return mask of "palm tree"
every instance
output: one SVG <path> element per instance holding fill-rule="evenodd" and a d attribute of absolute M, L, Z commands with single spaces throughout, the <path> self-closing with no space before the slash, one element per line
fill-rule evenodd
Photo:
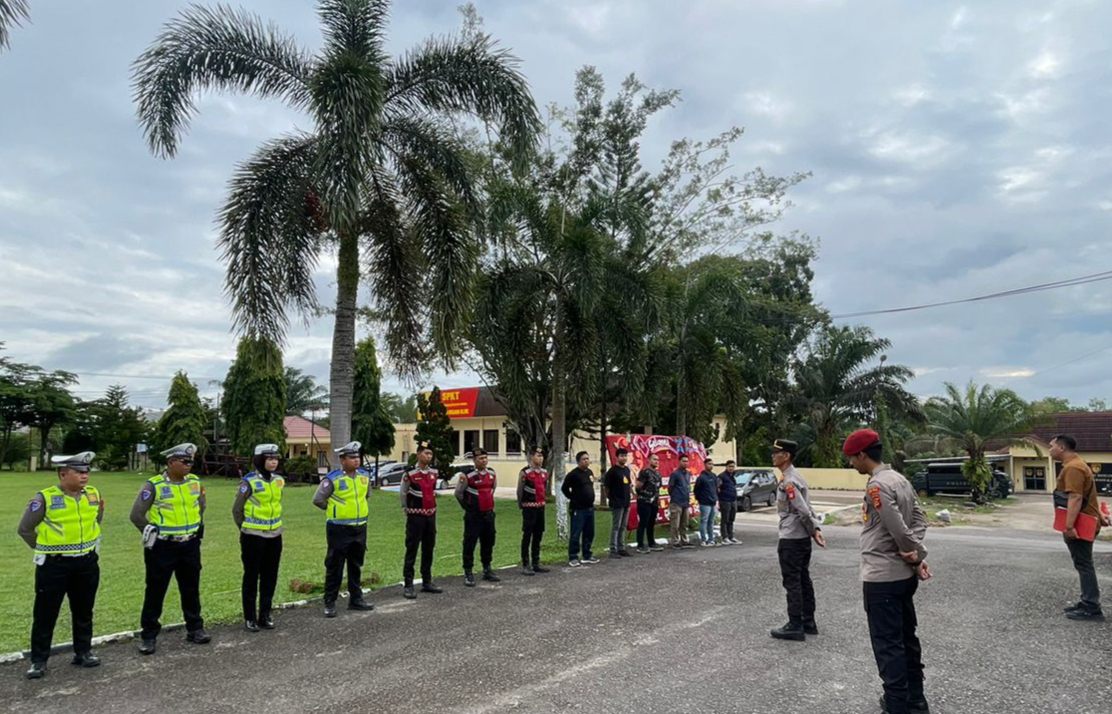
<path fill-rule="evenodd" d="M 232 90 L 281 100 L 312 118 L 313 131 L 287 134 L 263 145 L 234 175 L 223 211 L 220 244 L 226 266 L 226 286 L 239 332 L 283 339 L 292 307 L 307 318 L 318 308 L 312 273 L 322 251 L 336 249 L 338 261 L 330 385 L 330 416 L 333 440 L 340 444 L 350 439 L 357 293 L 364 272 L 386 324 L 386 345 L 399 373 L 412 379 L 435 358 L 451 363 L 450 339 L 468 320 L 473 272 L 479 252 L 471 222 L 480 212 L 469 154 L 453 129 L 452 120 L 469 116 L 496 127 L 518 160 L 529 156 L 539 125 L 536 109 L 515 58 L 477 30 L 460 37 L 433 39 L 397 59 L 384 54 L 388 0 L 321 0 L 317 5 L 325 42 L 316 57 L 297 47 L 293 39 L 254 15 L 222 7 L 192 7 L 167 24 L 156 40 L 132 65 L 138 116 L 151 152 L 172 158 L 195 108 L 194 97 L 201 90 Z"/>
<path fill-rule="evenodd" d="M 874 337 L 870 329 L 863 327 L 827 327 L 818 334 L 805 357 L 795 366 L 795 388 L 789 403 L 811 429 L 815 439 L 813 460 L 816 466 L 836 467 L 840 461 L 839 440 L 844 431 L 865 421 L 877 421 L 879 404 L 890 417 L 917 420 L 923 418 L 919 401 L 902 386 L 914 374 L 906 367 L 887 363 L 882 354 L 891 346 L 888 340 Z M 875 360 L 879 360 L 877 366 L 869 366 Z"/>
<path fill-rule="evenodd" d="M 291 415 L 300 415 L 314 407 L 318 408 L 329 400 L 329 394 L 326 388 L 317 384 L 313 375 L 304 374 L 302 370 L 292 367 L 285 367 L 286 401 L 286 414 Z"/>
<path fill-rule="evenodd" d="M 9 47 L 10 37 L 9 27 L 19 26 L 23 20 L 29 20 L 29 6 L 26 0 L 0 0 L 0 51 Z"/>
<path fill-rule="evenodd" d="M 1029 443 L 1024 436 L 1032 423 L 1032 416 L 1028 406 L 1016 393 L 1007 389 L 998 389 L 986 384 L 979 388 L 971 381 L 963 392 L 949 382 L 945 384 L 946 396 L 932 398 L 926 403 L 925 410 L 930 431 L 949 440 L 969 456 L 961 469 L 973 488 L 973 500 L 979 503 L 985 501 L 991 479 L 991 470 L 984 456 L 989 442 L 1005 445 Z"/>

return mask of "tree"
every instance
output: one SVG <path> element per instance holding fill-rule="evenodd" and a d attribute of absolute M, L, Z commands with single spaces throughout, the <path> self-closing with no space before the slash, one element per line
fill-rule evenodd
<path fill-rule="evenodd" d="M 408 424 L 417 422 L 417 399 L 415 394 L 404 398 L 400 395 L 392 393 L 383 393 L 382 400 L 385 409 L 394 423 L 403 423 Z"/>
<path fill-rule="evenodd" d="M 539 124 L 536 108 L 514 58 L 481 31 L 433 40 L 395 60 L 385 55 L 387 0 L 319 0 L 318 9 L 324 37 L 323 50 L 314 58 L 257 16 L 223 7 L 184 10 L 134 63 L 133 72 L 139 119 L 152 152 L 172 157 L 194 109 L 193 94 L 201 89 L 232 90 L 279 99 L 311 116 L 313 130 L 286 135 L 263 145 L 235 174 L 221 217 L 220 245 L 227 268 L 226 290 L 231 299 L 236 327 L 247 335 L 263 335 L 280 342 L 288 324 L 287 307 L 309 316 L 318 308 L 312 273 L 322 251 L 336 249 L 338 260 L 330 382 L 330 415 L 333 440 L 342 444 L 350 438 L 355 342 L 355 320 L 361 256 L 386 328 L 388 353 L 402 374 L 413 378 L 433 359 L 451 362 L 451 337 L 466 324 L 478 251 L 471 221 L 480 211 L 470 158 L 451 125 L 457 117 L 472 117 L 497 128 L 522 159 L 530 153 Z"/>
<path fill-rule="evenodd" d="M 357 345 L 355 359 L 355 376 L 353 397 L 352 436 L 361 442 L 363 453 L 374 456 L 376 473 L 380 456 L 389 454 L 395 444 L 395 429 L 382 398 L 381 389 L 381 373 L 377 363 L 375 344 L 373 338 L 366 338 Z"/>
<path fill-rule="evenodd" d="M 415 433 L 416 444 L 428 443 L 433 453 L 433 464 L 440 472 L 441 477 L 447 479 L 451 476 L 447 471 L 455 457 L 455 450 L 450 440 L 451 424 L 438 387 L 434 387 L 428 395 L 419 393 L 417 397 L 419 416 Z"/>
<path fill-rule="evenodd" d="M 167 401 L 168 407 L 159 420 L 153 432 L 151 448 L 153 457 L 160 462 L 158 452 L 183 443 L 193 443 L 198 447 L 198 456 L 205 451 L 208 445 L 204 435 L 207 425 L 207 421 L 197 388 L 188 378 L 184 371 L 178 371 L 172 380 Z"/>
<path fill-rule="evenodd" d="M 234 452 L 241 455 L 252 454 L 257 443 L 273 443 L 283 446 L 285 442 L 283 420 L 286 413 L 286 373 L 283 367 L 282 352 L 271 339 L 261 336 L 240 338 L 236 358 L 230 367 L 224 383 L 221 410 L 224 417 L 226 434 Z"/>
<path fill-rule="evenodd" d="M 1066 398 L 1048 396 L 1041 399 L 1033 401 L 1028 405 L 1030 414 L 1033 418 L 1042 419 L 1061 413 L 1076 411 L 1083 411 L 1082 408 L 1073 407 Z"/>
<path fill-rule="evenodd" d="M 41 368 L 34 365 L 16 362 L 10 358 L 0 355 L 0 462 L 6 463 L 7 454 L 17 429 L 30 424 L 33 419 L 31 396 L 31 384 L 42 372 Z M 0 351 L 4 344 L 0 341 Z"/>
<path fill-rule="evenodd" d="M 29 435 L 24 433 L 16 433 L 12 435 L 7 448 L 0 460 L 0 464 L 5 465 L 11 470 L 14 470 L 17 464 L 26 465 L 31 455 L 31 447 Z"/>
<path fill-rule="evenodd" d="M 27 384 L 27 395 L 29 412 L 26 424 L 39 430 L 39 467 L 46 463 L 46 454 L 51 449 L 50 435 L 55 427 L 72 419 L 75 409 L 75 400 L 67 388 L 77 382 L 77 375 L 59 369 L 49 373 L 39 372 L 33 380 Z"/>
<path fill-rule="evenodd" d="M 9 47 L 10 39 L 10 27 L 20 26 L 22 22 L 29 19 L 29 6 L 26 0 L 0 0 L 0 51 Z"/>
<path fill-rule="evenodd" d="M 329 394 L 326 388 L 316 383 L 315 376 L 305 374 L 299 369 L 287 366 L 285 370 L 286 396 L 286 413 L 292 415 L 301 415 L 313 409 L 328 403 Z"/>
<path fill-rule="evenodd" d="M 994 443 L 1003 446 L 1028 442 L 1025 436 L 1031 424 L 1031 415 L 1025 402 L 1012 390 L 998 389 L 986 384 L 979 388 L 971 381 L 963 392 L 949 382 L 945 384 L 946 396 L 931 398 L 926 402 L 925 411 L 930 431 L 949 439 L 969 457 L 962 465 L 962 470 L 972 488 L 973 501 L 980 503 L 990 497 L 989 486 L 993 475 L 985 456 L 989 444 Z"/>
<path fill-rule="evenodd" d="M 902 386 L 914 375 L 907 367 L 887 363 L 882 354 L 891 346 L 888 340 L 876 338 L 867 327 L 828 327 L 821 329 L 808 347 L 805 355 L 795 365 L 795 385 L 789 402 L 811 430 L 814 439 L 813 464 L 822 467 L 835 467 L 841 463 L 840 442 L 845 432 L 864 422 L 876 422 L 878 405 L 883 405 L 889 414 L 915 419 L 921 417 L 921 408 L 917 399 Z"/>

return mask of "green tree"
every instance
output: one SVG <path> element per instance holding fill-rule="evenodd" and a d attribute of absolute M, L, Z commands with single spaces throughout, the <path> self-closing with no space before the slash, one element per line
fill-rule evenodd
<path fill-rule="evenodd" d="M 137 444 L 142 443 L 147 439 L 149 428 L 140 408 L 130 406 L 128 391 L 121 385 L 111 385 L 101 399 L 82 402 L 77 405 L 76 415 L 65 435 L 62 448 L 67 454 L 91 449 L 97 453 L 96 463 L 99 468 L 107 470 L 120 470 L 131 466 L 131 458 Z"/>
<path fill-rule="evenodd" d="M 77 376 L 69 372 L 57 370 L 49 373 L 39 372 L 27 386 L 26 395 L 29 401 L 29 414 L 26 424 L 39 430 L 39 460 L 40 468 L 45 464 L 47 451 L 51 449 L 51 434 L 55 427 L 65 423 L 74 417 L 75 401 L 68 388 L 77 382 Z"/>
<path fill-rule="evenodd" d="M 516 60 L 482 32 L 431 40 L 396 60 L 385 55 L 387 0 L 321 0 L 317 5 L 325 43 L 316 57 L 298 48 L 294 40 L 255 16 L 225 8 L 192 7 L 170 23 L 133 65 L 139 119 L 152 152 L 173 157 L 194 107 L 193 96 L 202 89 L 233 90 L 281 100 L 310 116 L 313 129 L 268 142 L 235 173 L 223 212 L 220 242 L 227 267 L 226 284 L 238 328 L 249 335 L 262 334 L 280 342 L 288 325 L 287 307 L 311 315 L 318 306 L 312 274 L 322 252 L 335 250 L 338 260 L 330 382 L 330 415 L 333 440 L 342 444 L 350 438 L 354 363 L 356 302 L 361 274 L 369 276 L 379 310 L 386 320 L 387 350 L 402 373 L 412 377 L 435 358 L 451 362 L 451 337 L 466 325 L 478 252 L 471 221 L 480 211 L 470 156 L 455 134 L 452 121 L 471 117 L 496 128 L 522 159 L 531 151 L 540 120 Z"/>
<path fill-rule="evenodd" d="M 0 0 L 0 51 L 9 47 L 10 39 L 10 28 L 14 26 L 20 26 L 22 22 L 29 19 L 29 6 L 26 0 Z"/>
<path fill-rule="evenodd" d="M 416 444 L 428 443 L 433 453 L 433 464 L 440 472 L 441 478 L 451 478 L 447 471 L 455 457 L 455 450 L 450 439 L 452 431 L 451 422 L 441 397 L 441 393 L 439 387 L 434 387 L 428 395 L 418 393 L 417 398 L 419 414 L 415 434 Z"/>
<path fill-rule="evenodd" d="M 401 423 L 408 424 L 417 422 L 417 400 L 416 395 L 411 395 L 407 397 L 393 393 L 383 393 L 382 398 L 384 406 L 392 421 L 396 424 Z"/>
<path fill-rule="evenodd" d="M 357 343 L 355 359 L 355 375 L 353 399 L 352 432 L 353 437 L 361 442 L 363 453 L 374 456 L 376 473 L 380 457 L 390 453 L 395 444 L 395 427 L 382 399 L 381 388 L 381 374 L 377 361 L 375 345 L 373 338 L 367 338 Z"/>
<path fill-rule="evenodd" d="M 286 393 L 286 410 L 289 415 L 301 415 L 315 408 L 318 409 L 327 404 L 329 400 L 329 394 L 326 388 L 317 384 L 314 376 L 304 374 L 302 370 L 287 366 L 285 371 Z"/>
<path fill-rule="evenodd" d="M 924 407 L 930 432 L 947 439 L 968 456 L 961 468 L 972 488 L 974 502 L 983 502 L 991 496 L 989 488 L 992 474 L 985 456 L 989 443 L 1008 445 L 1026 443 L 1026 438 L 1032 419 L 1028 406 L 1016 393 L 1007 389 L 998 389 L 986 384 L 979 387 L 970 381 L 963 392 L 951 383 L 945 383 L 945 396 L 930 398 Z"/>
<path fill-rule="evenodd" d="M 1067 399 L 1058 397 L 1049 396 L 1034 401 L 1029 404 L 1029 413 L 1034 418 L 1044 419 L 1053 415 L 1062 413 L 1078 411 L 1082 411 L 1085 409 L 1072 406 Z"/>
<path fill-rule="evenodd" d="M 182 443 L 193 443 L 198 447 L 198 457 L 205 451 L 208 445 L 204 435 L 208 424 L 197 388 L 188 378 L 184 371 L 178 371 L 171 382 L 167 401 L 168 407 L 159 420 L 152 434 L 151 453 L 156 462 L 160 463 L 164 460 L 159 456 L 159 452 Z"/>
<path fill-rule="evenodd" d="M 29 425 L 34 419 L 32 404 L 32 384 L 43 372 L 38 366 L 17 362 L 0 354 L 0 463 L 5 463 L 5 459 L 17 429 Z M 4 344 L 0 341 L 0 351 Z"/>
<path fill-rule="evenodd" d="M 262 336 L 241 338 L 237 347 L 237 354 L 224 380 L 221 407 L 227 436 L 234 452 L 241 455 L 251 455 L 257 443 L 273 443 L 283 446 L 285 442 L 283 420 L 286 413 L 286 374 L 283 368 L 282 352 L 272 340 Z"/>

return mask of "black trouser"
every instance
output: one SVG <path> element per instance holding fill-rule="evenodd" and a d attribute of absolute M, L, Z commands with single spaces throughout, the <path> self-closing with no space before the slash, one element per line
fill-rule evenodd
<path fill-rule="evenodd" d="M 785 589 L 789 622 L 797 624 L 814 622 L 815 602 L 813 586 L 809 571 L 812 549 L 811 538 L 781 538 L 778 543 L 778 553 L 783 585 Z"/>
<path fill-rule="evenodd" d="M 35 595 L 31 633 L 31 662 L 45 663 L 50 655 L 53 634 L 63 599 L 68 597 L 72 620 L 72 640 L 75 654 L 85 654 L 90 651 L 93 628 L 93 609 L 100 576 L 98 555 L 94 552 L 86 555 L 73 557 L 47 556 L 44 562 L 35 569 Z"/>
<path fill-rule="evenodd" d="M 326 569 L 324 599 L 325 603 L 336 603 L 346 564 L 349 596 L 354 602 L 362 599 L 361 574 L 366 548 L 366 525 L 353 526 L 329 523 L 326 526 L 327 551 L 324 565 Z"/>
<path fill-rule="evenodd" d="M 734 524 L 737 512 L 737 501 L 724 501 L 720 500 L 719 504 L 720 516 L 720 534 L 723 539 L 734 539 Z"/>
<path fill-rule="evenodd" d="M 494 511 L 483 512 L 470 510 L 465 512 L 464 519 L 463 550 L 463 568 L 465 572 L 473 571 L 474 559 L 474 551 L 476 543 L 480 543 L 480 557 L 484 571 L 490 569 L 496 532 Z"/>
<path fill-rule="evenodd" d="M 157 540 L 152 548 L 143 550 L 146 569 L 146 585 L 141 617 L 141 638 L 154 639 L 161 631 L 160 617 L 162 613 L 165 595 L 172 577 L 176 579 L 180 596 L 182 612 L 188 633 L 203 628 L 199 590 L 201 563 L 200 538 L 194 538 L 184 542 Z"/>
<path fill-rule="evenodd" d="M 1093 542 L 1077 539 L 1065 539 L 1073 564 L 1079 575 L 1081 596 L 1079 601 L 1088 611 L 1101 611 L 1099 586 L 1093 562 Z"/>
<path fill-rule="evenodd" d="M 521 559 L 522 565 L 539 565 L 542 539 L 545 528 L 545 507 L 522 508 L 522 528 Z"/>
<path fill-rule="evenodd" d="M 423 583 L 427 585 L 432 583 L 432 574 L 431 570 L 436 537 L 436 523 L 435 514 L 429 515 L 407 514 L 403 575 L 405 586 L 413 586 L 414 574 L 418 547 L 421 551 L 421 574 Z"/>
<path fill-rule="evenodd" d="M 909 711 L 909 702 L 923 701 L 923 669 L 920 643 L 916 635 L 917 620 L 913 600 L 919 580 L 914 576 L 905 580 L 890 582 L 863 582 L 864 603 L 874 655 L 883 684 L 887 711 L 891 714 L 903 714 Z"/>
<path fill-rule="evenodd" d="M 270 614 L 277 581 L 280 561 L 283 545 L 282 536 L 266 537 L 240 532 L 241 558 L 244 569 L 242 584 L 242 601 L 244 620 L 257 620 L 256 615 L 264 618 Z M 258 596 L 258 609 L 256 612 L 256 596 Z"/>
<path fill-rule="evenodd" d="M 656 546 L 655 533 L 655 523 L 658 511 L 658 502 L 646 502 L 638 500 L 637 503 L 638 525 L 637 532 L 637 543 L 639 548 L 644 548 Z"/>

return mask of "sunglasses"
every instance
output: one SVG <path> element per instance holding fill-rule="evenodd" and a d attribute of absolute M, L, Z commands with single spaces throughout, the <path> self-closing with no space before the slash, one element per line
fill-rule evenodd
<path fill-rule="evenodd" d="M 177 459 L 176 461 L 185 465 L 191 465 L 195 462 L 191 459 Z"/>

